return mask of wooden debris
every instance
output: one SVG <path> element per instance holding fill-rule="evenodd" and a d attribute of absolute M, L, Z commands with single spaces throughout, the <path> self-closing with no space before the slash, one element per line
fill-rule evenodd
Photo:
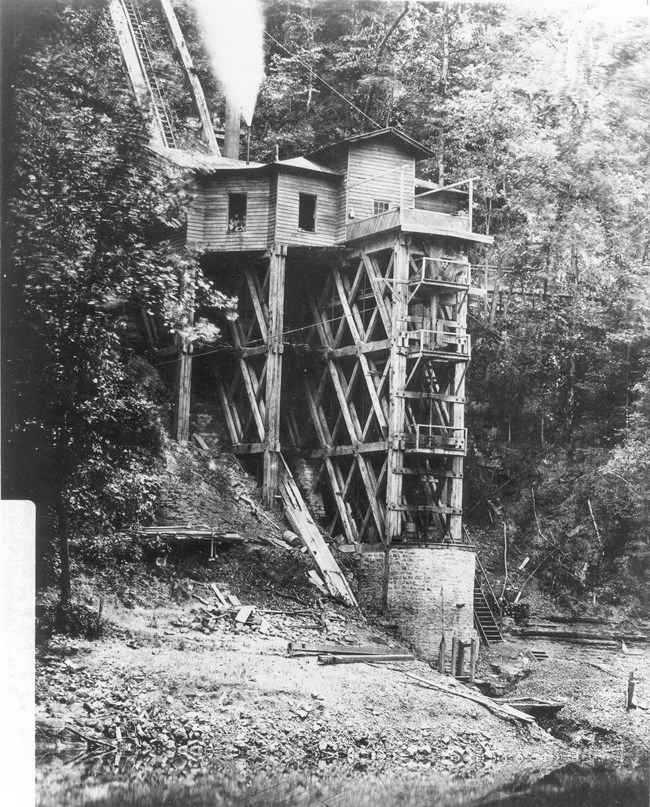
<path fill-rule="evenodd" d="M 200 448 L 204 451 L 210 451 L 210 449 L 206 442 L 200 434 L 194 432 L 192 436 L 195 441 Z"/>
<path fill-rule="evenodd" d="M 228 594 L 226 595 L 232 606 L 239 608 L 243 606 L 241 602 L 237 596 L 233 594 Z"/>
<path fill-rule="evenodd" d="M 641 656 L 645 655 L 644 651 L 640 650 L 630 650 L 627 646 L 623 640 L 621 642 L 621 649 L 622 653 L 626 655 Z"/>
<path fill-rule="evenodd" d="M 538 617 L 541 619 L 547 621 L 558 623 L 563 623 L 572 624 L 570 623 L 598 624 L 613 625 L 614 623 L 610 620 L 600 618 L 590 617 L 566 616 L 551 614 L 545 614 Z"/>
<path fill-rule="evenodd" d="M 308 575 L 310 582 L 318 588 L 323 594 L 327 594 L 328 592 L 323 581 L 320 577 L 314 570 L 309 570 Z"/>
<path fill-rule="evenodd" d="M 550 659 L 550 656 L 546 651 L 529 649 L 527 650 L 527 654 L 531 660 L 537 662 Z"/>
<path fill-rule="evenodd" d="M 625 677 L 615 670 L 610 667 L 586 660 L 585 663 L 591 666 L 618 678 L 622 679 Z"/>
<path fill-rule="evenodd" d="M 141 527 L 130 531 L 131 533 L 144 537 L 155 537 L 167 541 L 198 540 L 211 540 L 221 543 L 240 543 L 245 540 L 238 532 L 216 530 L 204 525 L 196 527 L 189 525 L 165 525 L 163 526 Z"/>
<path fill-rule="evenodd" d="M 319 655 L 324 654 L 345 655 L 349 654 L 358 655 L 376 655 L 389 656 L 404 655 L 403 651 L 384 646 L 375 646 L 324 644 L 311 644 L 290 642 L 288 645 L 288 651 L 289 655 Z"/>
<path fill-rule="evenodd" d="M 599 634 L 574 631 L 561 630 L 538 628 L 513 628 L 511 633 L 522 636 L 530 636 L 554 639 L 583 640 L 641 642 L 647 642 L 647 636 L 640 634 L 617 634 L 613 633 Z"/>
<path fill-rule="evenodd" d="M 296 483 L 284 459 L 281 457 L 282 468 L 280 478 L 279 491 L 282 498 L 286 517 L 292 528 L 301 538 L 324 577 L 325 582 L 331 595 L 340 598 L 347 604 L 358 608 L 357 603 L 348 583 L 316 525 L 311 517 Z"/>
<path fill-rule="evenodd" d="M 244 624 L 248 621 L 255 609 L 255 606 L 248 605 L 241 608 L 236 615 L 235 620 L 240 623 Z"/>
<path fill-rule="evenodd" d="M 461 691 L 458 689 L 452 689 L 445 686 L 409 673 L 404 673 L 407 677 L 416 681 L 424 686 L 473 701 L 482 705 L 489 709 L 497 715 L 506 719 L 514 718 L 529 723 L 535 723 L 534 718 L 527 714 L 504 704 L 496 702 L 485 697 L 469 691 Z"/>
<path fill-rule="evenodd" d="M 229 608 L 231 604 L 222 593 L 217 586 L 213 581 L 210 586 L 221 605 L 227 608 Z"/>
<path fill-rule="evenodd" d="M 273 536 L 259 535 L 258 538 L 263 541 L 273 546 L 286 550 L 290 550 L 293 548 L 284 541 L 274 537 Z"/>
<path fill-rule="evenodd" d="M 406 654 L 396 655 L 398 654 L 382 655 L 351 654 L 349 655 L 318 655 L 318 661 L 322 664 L 343 664 L 369 662 L 376 663 L 406 661 L 412 661 L 415 657 L 410 654 Z"/>

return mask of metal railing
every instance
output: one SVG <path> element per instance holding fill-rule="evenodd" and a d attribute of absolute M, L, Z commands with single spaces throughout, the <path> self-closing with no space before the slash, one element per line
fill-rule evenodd
<path fill-rule="evenodd" d="M 475 556 L 477 565 L 476 574 L 476 585 L 482 590 L 485 596 L 484 583 L 490 594 L 492 602 L 498 613 L 499 617 L 499 626 L 501 627 L 503 616 L 503 614 L 499 599 L 497 597 L 491 585 L 488 577 L 477 553 Z"/>

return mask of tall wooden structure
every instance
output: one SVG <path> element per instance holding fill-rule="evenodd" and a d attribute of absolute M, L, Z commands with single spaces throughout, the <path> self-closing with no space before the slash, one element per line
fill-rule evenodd
<path fill-rule="evenodd" d="M 236 118 L 230 113 L 223 156 L 218 148 L 204 100 L 169 0 L 160 0 L 164 18 L 196 103 L 208 154 L 177 149 L 171 118 L 153 71 L 144 27 L 134 0 L 111 0 L 110 8 L 131 83 L 153 126 L 151 148 L 160 156 L 188 170 L 193 178 L 193 198 L 185 228 L 187 246 L 203 251 L 205 270 L 222 290 L 239 298 L 239 318 L 228 323 L 230 344 L 212 381 L 234 452 L 258 464 L 265 502 L 272 506 L 279 495 L 322 571 L 330 590 L 354 605 L 355 598 L 303 504 L 302 496 L 289 470 L 294 459 L 311 465 L 330 515 L 329 532 L 342 532 L 358 552 L 384 553 L 384 604 L 389 603 L 390 548 L 395 545 L 414 548 L 399 561 L 412 574 L 426 567 L 428 577 L 413 617 L 404 617 L 407 631 L 418 626 L 412 640 L 429 651 L 438 644 L 430 626 L 438 605 L 425 592 L 447 575 L 455 600 L 471 605 L 474 562 L 464 547 L 420 555 L 418 547 L 462 546 L 462 487 L 466 434 L 464 419 L 465 379 L 471 348 L 466 323 L 471 284 L 470 247 L 493 242 L 491 238 L 472 231 L 472 182 L 468 192 L 416 179 L 416 163 L 436 155 L 401 132 L 389 128 L 351 137 L 306 156 L 264 164 L 241 162 Z M 179 344 L 176 439 L 187 441 L 192 368 L 191 346 Z M 182 291 L 192 309 L 192 277 Z M 401 593 L 393 582 L 392 599 L 399 604 Z M 442 587 L 439 611 L 445 613 Z"/>
<path fill-rule="evenodd" d="M 217 381 L 218 394 L 235 453 L 261 460 L 265 500 L 272 505 L 278 486 L 279 455 L 303 457 L 320 464 L 320 478 L 333 514 L 329 531 L 343 531 L 350 543 L 385 547 L 396 541 L 462 543 L 462 468 L 466 442 L 464 422 L 465 376 L 471 352 L 466 320 L 471 281 L 468 246 L 492 240 L 471 231 L 469 213 L 461 211 L 468 194 L 415 179 L 415 161 L 432 157 L 431 151 L 393 129 L 353 137 L 303 158 L 253 166 L 217 158 L 197 162 L 197 187 L 188 223 L 188 239 L 206 250 L 207 265 L 217 282 L 240 298 L 239 319 L 231 324 L 233 356 Z"/>

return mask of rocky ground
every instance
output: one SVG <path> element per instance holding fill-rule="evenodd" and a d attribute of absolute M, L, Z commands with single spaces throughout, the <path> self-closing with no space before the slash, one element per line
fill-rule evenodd
<path fill-rule="evenodd" d="M 650 702 L 650 662 L 645 644 L 640 655 L 624 655 L 618 646 L 596 647 L 512 637 L 481 652 L 477 675 L 494 694 L 564 698 L 568 702 L 556 719 L 527 724 L 497 716 L 483 706 L 454 695 L 422 687 L 405 672 L 449 686 L 452 682 L 421 660 L 383 664 L 321 665 L 315 656 L 292 656 L 286 651 L 290 642 L 378 645 L 409 651 L 380 621 L 332 602 L 310 583 L 307 574 L 314 564 L 301 549 L 268 544 L 283 533 L 279 515 L 262 512 L 254 485 L 233 462 L 215 464 L 209 481 L 196 463 L 214 463 L 211 455 L 197 459 L 187 452 L 171 459 L 169 521 L 197 523 L 208 507 L 211 524 L 241 532 L 243 543 L 220 548 L 217 559 L 209 562 L 207 547 L 189 545 L 161 558 L 76 568 L 75 598 L 90 613 L 96 613 L 97 639 L 73 638 L 42 632 L 36 663 L 37 772 L 39 804 L 63 804 L 75 775 L 86 781 L 134 781 L 157 774 L 188 782 L 208 771 L 232 771 L 242 781 L 261 776 L 303 776 L 318 782 L 332 776 L 424 775 L 457 781 L 485 781 L 542 766 L 551 769 L 580 754 L 630 760 L 650 755 L 649 710 L 625 711 L 626 678 L 636 668 L 638 702 Z M 225 608 L 211 586 L 256 610 L 245 624 L 237 621 L 238 607 Z M 527 653 L 530 648 L 547 649 L 550 659 L 535 663 Z M 40 601 L 45 611 L 55 592 L 43 592 Z M 338 555 L 344 567 L 350 556 Z"/>
<path fill-rule="evenodd" d="M 106 758 L 122 772 L 158 769 L 184 772 L 229 764 L 246 773 L 306 771 L 379 771 L 416 768 L 464 779 L 492 775 L 503 766 L 553 764 L 580 752 L 628 756 L 650 752 L 647 710 L 625 711 L 625 675 L 632 659 L 637 670 L 639 701 L 648 700 L 649 656 L 624 656 L 621 652 L 581 650 L 546 642 L 551 659 L 537 663 L 527 659 L 526 648 L 540 645 L 515 638 L 482 653 L 478 676 L 494 682 L 512 694 L 567 698 L 567 705 L 557 720 L 531 726 L 497 717 L 482 706 L 456 696 L 424 688 L 405 676 L 407 671 L 432 681 L 450 682 L 420 660 L 380 665 L 356 664 L 322 666 L 314 656 L 290 656 L 288 642 L 401 645 L 395 636 L 362 616 L 298 586 L 272 591 L 274 567 L 288 564 L 282 553 L 292 558 L 294 584 L 309 564 L 299 551 L 249 546 L 223 550 L 220 563 L 209 565 L 194 561 L 153 568 L 149 580 L 122 581 L 130 608 L 104 589 L 104 636 L 94 641 L 53 636 L 39 651 L 37 662 L 37 736 L 41 793 L 48 793 L 61 772 L 58 751 L 65 748 L 81 757 Z M 249 624 L 236 622 L 237 608 L 223 609 L 209 584 L 257 607 Z M 245 588 L 242 553 L 252 555 L 269 576 Z M 96 579 L 80 581 L 80 590 L 89 602 L 98 595 Z M 233 585 L 229 571 L 239 569 L 240 586 Z M 590 660 L 611 669 L 609 673 L 590 664 Z"/>

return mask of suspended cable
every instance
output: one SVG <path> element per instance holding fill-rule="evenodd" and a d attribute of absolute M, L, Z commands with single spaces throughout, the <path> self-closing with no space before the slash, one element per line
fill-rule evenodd
<path fill-rule="evenodd" d="M 380 124 L 364 112 L 345 96 L 316 73 L 313 68 L 293 53 L 284 45 L 271 35 L 268 31 L 264 30 L 264 34 L 270 39 L 279 47 L 283 49 L 288 55 L 304 67 L 316 78 L 360 114 L 373 124 L 376 128 L 382 128 Z"/>

